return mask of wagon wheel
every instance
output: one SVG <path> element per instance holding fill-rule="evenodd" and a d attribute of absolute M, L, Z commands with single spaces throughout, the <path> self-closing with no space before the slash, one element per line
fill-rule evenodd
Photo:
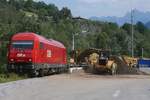
<path fill-rule="evenodd" d="M 111 73 L 112 75 L 116 75 L 117 73 L 117 64 L 115 63 L 113 63 L 111 69 Z"/>

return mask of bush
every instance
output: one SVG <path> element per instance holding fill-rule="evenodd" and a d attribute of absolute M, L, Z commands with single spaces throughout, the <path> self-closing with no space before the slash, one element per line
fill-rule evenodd
<path fill-rule="evenodd" d="M 13 81 L 19 80 L 27 78 L 26 76 L 20 76 L 14 73 L 8 73 L 6 69 L 6 64 L 4 64 L 0 66 L 0 83 L 8 82 Z"/>
<path fill-rule="evenodd" d="M 2 74 L 6 73 L 6 64 L 2 64 L 1 66 L 0 64 L 0 74 Z"/>
<path fill-rule="evenodd" d="M 27 77 L 23 76 L 20 76 L 14 73 L 7 73 L 3 74 L 0 74 L 0 83 L 8 82 L 13 81 L 24 79 Z"/>

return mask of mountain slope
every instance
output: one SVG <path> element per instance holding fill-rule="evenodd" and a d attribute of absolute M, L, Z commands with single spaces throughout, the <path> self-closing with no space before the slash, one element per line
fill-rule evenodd
<path fill-rule="evenodd" d="M 120 25 L 123 25 L 125 23 L 130 23 L 131 21 L 131 12 L 128 12 L 125 16 L 121 17 L 110 16 L 104 17 L 92 17 L 89 19 L 93 20 L 97 20 L 111 22 L 115 22 Z M 150 12 L 142 12 L 135 9 L 133 14 L 134 18 L 133 16 L 134 20 L 134 23 L 140 22 L 139 21 L 144 23 L 145 24 L 150 21 Z"/>
<path fill-rule="evenodd" d="M 150 29 L 150 21 L 146 23 L 145 26 Z"/>

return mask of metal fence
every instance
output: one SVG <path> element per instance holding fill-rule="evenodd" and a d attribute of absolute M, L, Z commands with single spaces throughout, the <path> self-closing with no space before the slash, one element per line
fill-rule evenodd
<path fill-rule="evenodd" d="M 150 68 L 150 59 L 141 59 L 139 60 L 138 61 L 138 66 L 141 67 L 145 67 Z"/>

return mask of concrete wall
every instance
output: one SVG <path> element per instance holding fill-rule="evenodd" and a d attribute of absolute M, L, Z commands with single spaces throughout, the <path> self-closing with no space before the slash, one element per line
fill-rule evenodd
<path fill-rule="evenodd" d="M 141 69 L 139 70 L 145 72 L 149 74 L 150 74 L 150 68 L 148 67 L 142 67 L 138 69 Z"/>

